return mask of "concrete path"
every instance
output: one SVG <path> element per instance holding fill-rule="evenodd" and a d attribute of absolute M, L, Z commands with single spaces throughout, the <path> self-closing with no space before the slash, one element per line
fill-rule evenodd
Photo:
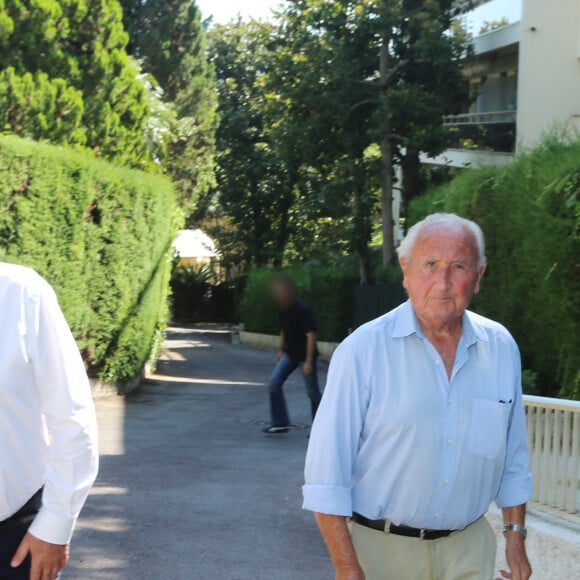
<path fill-rule="evenodd" d="M 264 384 L 272 370 L 273 353 L 231 345 L 229 333 L 172 329 L 168 337 L 168 349 L 154 376 L 131 396 L 97 400 L 101 434 L 102 458 L 99 479 L 84 510 L 73 542 L 71 562 L 63 578 L 78 580 L 218 580 L 265 580 L 330 579 L 333 572 L 311 515 L 300 510 L 303 463 L 306 447 L 309 404 L 300 374 L 292 375 L 287 391 L 292 420 L 300 426 L 285 436 L 265 436 L 259 429 L 269 418 Z"/>
<path fill-rule="evenodd" d="M 265 387 L 273 362 L 273 353 L 230 344 L 230 335 L 216 327 L 170 330 L 166 352 L 155 374 L 132 396 L 98 399 L 97 403 L 101 433 L 101 473 L 83 513 L 73 542 L 71 563 L 62 577 L 66 580 L 333 580 L 333 571 L 311 515 L 300 510 L 303 461 L 307 444 L 308 404 L 301 377 L 296 372 L 287 386 L 289 404 L 296 427 L 286 436 L 269 437 L 259 432 L 268 415 Z M 531 555 L 535 571 L 534 580 L 579 579 L 580 530 L 562 526 L 557 519 L 550 521 L 532 516 L 529 522 Z M 489 517 L 498 528 L 500 515 L 492 511 Z M 500 561 L 504 544 L 499 542 Z"/>

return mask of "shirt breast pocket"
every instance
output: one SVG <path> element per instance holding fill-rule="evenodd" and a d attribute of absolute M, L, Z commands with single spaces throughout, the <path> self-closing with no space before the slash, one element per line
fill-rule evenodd
<path fill-rule="evenodd" d="M 489 459 L 496 459 L 505 455 L 506 449 L 507 433 L 511 408 L 511 404 L 486 399 L 474 398 L 472 401 L 472 409 L 470 439 L 470 450 L 472 454 L 479 456 L 483 456 Z"/>

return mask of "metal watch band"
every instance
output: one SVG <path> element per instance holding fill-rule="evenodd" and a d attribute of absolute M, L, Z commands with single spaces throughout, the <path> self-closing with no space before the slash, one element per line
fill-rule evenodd
<path fill-rule="evenodd" d="M 510 532 L 510 531 L 517 532 L 521 534 L 526 538 L 527 534 L 527 529 L 523 526 L 519 524 L 504 524 L 503 533 Z"/>

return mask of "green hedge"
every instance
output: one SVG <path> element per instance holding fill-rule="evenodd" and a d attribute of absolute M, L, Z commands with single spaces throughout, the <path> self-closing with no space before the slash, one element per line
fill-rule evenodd
<path fill-rule="evenodd" d="M 23 264 L 35 269 L 53 285 L 85 359 L 90 374 L 111 381 L 124 381 L 135 376 L 151 354 L 167 316 L 168 282 L 171 266 L 169 250 L 177 222 L 172 184 L 164 178 L 117 167 L 103 161 L 64 149 L 10 137 L 1 137 L 0 145 L 0 259 Z"/>
<path fill-rule="evenodd" d="M 319 328 L 317 339 L 324 341 L 338 341 L 343 339 L 352 325 L 353 302 L 354 290 L 357 280 L 356 276 L 348 269 L 303 267 L 283 270 L 296 281 L 299 297 L 309 304 L 315 316 Z M 240 305 L 240 315 L 246 331 L 275 334 L 280 332 L 277 313 L 270 297 L 270 282 L 277 272 L 269 269 L 256 269 L 249 274 Z"/>
<path fill-rule="evenodd" d="M 411 221 L 415 222 L 433 211 L 450 211 L 476 220 L 483 228 L 487 241 L 488 268 L 480 295 L 474 299 L 474 308 L 484 314 L 502 322 L 512 331 L 520 346 L 529 382 L 537 384 L 537 393 L 580 399 L 580 335 L 577 330 L 580 317 L 580 284 L 578 260 L 580 253 L 580 143 L 564 144 L 553 138 L 545 141 L 540 147 L 520 157 L 512 164 L 503 168 L 488 168 L 468 170 L 448 184 L 415 201 L 412 205 Z"/>

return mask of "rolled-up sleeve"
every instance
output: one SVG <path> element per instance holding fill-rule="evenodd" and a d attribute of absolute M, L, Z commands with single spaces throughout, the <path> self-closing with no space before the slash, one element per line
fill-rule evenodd
<path fill-rule="evenodd" d="M 527 433 L 525 412 L 523 402 L 521 379 L 521 365 L 519 351 L 514 343 L 513 348 L 514 364 L 516 368 L 516 376 L 515 393 L 507 436 L 507 445 L 504 471 L 495 503 L 501 508 L 512 507 L 527 503 L 531 499 L 533 492 L 533 482 L 530 470 L 530 458 L 527 440 Z"/>
<path fill-rule="evenodd" d="M 347 340 L 336 350 L 331 362 L 325 392 L 313 426 L 306 459 L 305 472 L 305 484 L 303 488 L 304 509 L 326 514 L 345 516 L 352 516 L 352 498 L 351 485 L 356 457 L 368 401 L 367 388 L 352 344 Z"/>
<path fill-rule="evenodd" d="M 41 284 L 41 290 L 35 314 L 31 323 L 34 327 L 30 346 L 42 411 L 45 421 L 48 440 L 48 463 L 41 509 L 30 528 L 30 533 L 41 540 L 56 544 L 66 544 L 70 541 L 76 520 L 96 477 L 98 464 L 96 417 L 89 383 L 79 351 L 52 289 L 46 284 Z"/>

